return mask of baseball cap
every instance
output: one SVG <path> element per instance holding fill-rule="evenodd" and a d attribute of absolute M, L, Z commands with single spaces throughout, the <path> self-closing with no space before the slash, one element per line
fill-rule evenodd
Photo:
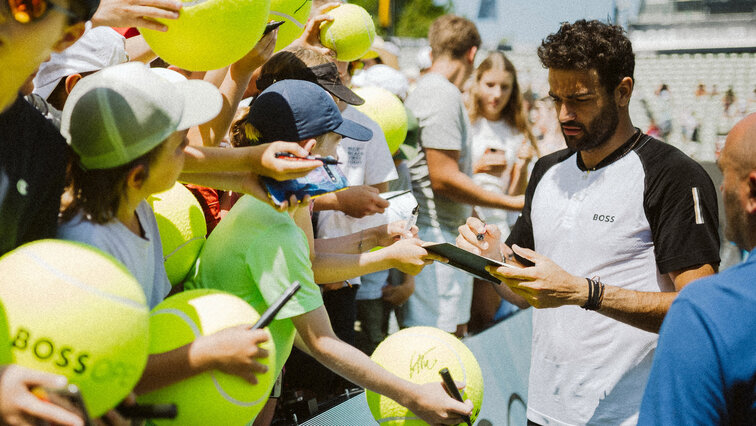
<path fill-rule="evenodd" d="M 111 66 L 127 62 L 128 58 L 125 49 L 125 38 L 110 27 L 91 27 L 91 22 L 87 22 L 85 31 L 81 38 L 68 48 L 60 53 L 52 53 L 49 60 L 41 65 L 34 79 L 34 92 L 46 100 L 61 80 L 70 75 L 99 70 Z"/>
<path fill-rule="evenodd" d="M 365 101 L 341 82 L 336 64 L 331 62 L 309 67 L 304 67 L 286 75 L 272 74 L 264 74 L 260 76 L 256 82 L 257 88 L 262 91 L 277 81 L 292 79 L 308 81 L 317 84 L 326 90 L 334 96 L 351 105 L 362 105 Z"/>
<path fill-rule="evenodd" d="M 86 169 L 105 169 L 123 165 L 145 154 L 160 144 L 174 132 L 207 122 L 218 114 L 222 105 L 222 97 L 214 85 L 204 81 L 183 79 L 169 80 L 139 62 L 130 62 L 106 68 L 80 80 L 71 92 L 64 107 L 61 120 L 61 132 L 78 156 L 81 166 Z"/>
<path fill-rule="evenodd" d="M 345 137 L 360 141 L 369 141 L 372 137 L 371 130 L 353 121 L 343 118 L 336 104 L 329 94 L 317 84 L 302 80 L 282 80 L 273 84 L 262 92 L 251 105 L 248 121 L 261 135 L 259 142 L 266 143 L 279 140 L 293 142 L 320 136 L 332 131 Z"/>

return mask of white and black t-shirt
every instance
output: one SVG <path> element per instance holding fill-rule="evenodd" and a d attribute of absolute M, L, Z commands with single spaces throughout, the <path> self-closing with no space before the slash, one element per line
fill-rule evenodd
<path fill-rule="evenodd" d="M 530 248 L 547 257 L 575 276 L 598 277 L 607 284 L 633 290 L 650 292 L 673 291 L 674 287 L 668 273 L 699 265 L 719 263 L 719 246 L 716 189 L 703 168 L 677 149 L 638 132 L 592 170 L 586 169 L 577 153 L 566 149 L 546 156 L 536 163 L 526 194 L 525 206 L 506 243 Z M 533 314 L 533 337 L 528 400 L 528 419 L 540 424 L 635 424 L 658 336 L 577 306 L 565 306 L 557 309 L 535 310 Z"/>

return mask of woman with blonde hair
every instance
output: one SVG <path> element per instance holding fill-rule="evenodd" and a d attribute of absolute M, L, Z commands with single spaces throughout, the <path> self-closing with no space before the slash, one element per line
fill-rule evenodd
<path fill-rule="evenodd" d="M 472 151 L 474 180 L 480 185 L 488 189 L 512 195 L 523 194 L 527 184 L 528 166 L 531 159 L 539 153 L 528 119 L 528 113 L 525 109 L 514 66 L 502 52 L 496 51 L 488 55 L 475 71 L 467 94 L 466 105 L 472 126 L 473 147 Z M 481 218 L 502 228 L 502 233 L 506 234 L 512 218 L 516 218 L 518 214 L 498 209 L 476 207 L 476 211 Z"/>

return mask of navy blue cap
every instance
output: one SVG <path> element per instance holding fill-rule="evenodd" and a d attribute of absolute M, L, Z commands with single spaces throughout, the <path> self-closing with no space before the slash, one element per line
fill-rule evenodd
<path fill-rule="evenodd" d="M 343 118 L 331 95 L 317 84 L 301 80 L 282 80 L 273 84 L 262 92 L 254 101 L 251 106 L 248 120 L 260 133 L 259 143 L 265 143 L 276 141 L 284 141 L 295 142 L 333 132 L 358 141 L 369 141 L 373 135 L 371 130 L 353 121 Z"/>

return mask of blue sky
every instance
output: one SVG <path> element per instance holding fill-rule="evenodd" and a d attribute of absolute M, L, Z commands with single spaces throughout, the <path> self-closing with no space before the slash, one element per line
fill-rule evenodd
<path fill-rule="evenodd" d="M 491 20 L 489 25 L 479 23 L 479 28 L 485 41 L 490 40 L 498 40 L 504 37 L 517 43 L 528 44 L 533 44 L 537 43 L 548 34 L 558 29 L 559 23 L 565 21 L 572 21 L 583 18 L 604 20 L 613 13 L 614 0 L 498 0 L 496 4 L 498 19 L 495 23 Z M 472 19 L 476 18 L 482 0 L 454 0 L 455 12 Z M 620 6 L 626 5 L 630 10 L 636 10 L 640 0 L 616 0 Z M 441 0 L 435 0 L 440 3 L 445 3 Z"/>

